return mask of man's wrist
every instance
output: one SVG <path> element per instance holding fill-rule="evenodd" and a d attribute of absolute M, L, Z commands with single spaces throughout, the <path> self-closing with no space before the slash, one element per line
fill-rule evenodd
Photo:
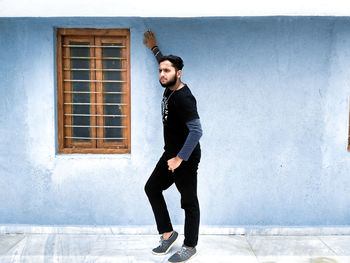
<path fill-rule="evenodd" d="M 177 155 L 175 158 L 180 161 L 184 161 L 183 160 L 180 156 Z"/>
<path fill-rule="evenodd" d="M 151 48 L 152 52 L 155 48 L 158 48 L 158 46 L 156 45 Z"/>

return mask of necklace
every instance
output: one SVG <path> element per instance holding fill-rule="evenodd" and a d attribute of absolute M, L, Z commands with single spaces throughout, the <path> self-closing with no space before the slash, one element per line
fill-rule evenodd
<path fill-rule="evenodd" d="M 175 91 L 179 89 L 179 87 L 181 84 L 181 82 L 180 82 L 176 89 L 173 90 L 170 94 L 168 98 L 167 99 L 165 95 L 167 92 L 168 88 L 166 88 L 166 89 L 163 96 L 163 100 L 166 105 L 169 100 L 171 96 Z"/>
<path fill-rule="evenodd" d="M 162 115 L 163 123 L 165 124 L 167 121 L 169 112 L 168 107 L 168 102 L 173 93 L 177 90 L 178 90 L 181 84 L 181 82 L 177 87 L 176 89 L 172 90 L 172 91 L 168 97 L 166 97 L 166 94 L 168 90 L 168 87 L 164 92 L 163 97 L 161 105 Z"/>
<path fill-rule="evenodd" d="M 168 102 L 170 98 L 172 95 L 176 90 L 173 90 L 167 98 L 166 99 L 166 95 L 168 88 L 167 88 L 164 93 L 163 96 L 162 102 L 161 104 L 161 108 L 163 123 L 167 123 L 166 122 L 168 118 Z"/>
<path fill-rule="evenodd" d="M 164 92 L 163 99 L 163 100 L 166 105 L 172 95 L 176 90 L 173 90 L 168 97 L 167 99 L 165 95 L 167 91 L 167 90 Z"/>

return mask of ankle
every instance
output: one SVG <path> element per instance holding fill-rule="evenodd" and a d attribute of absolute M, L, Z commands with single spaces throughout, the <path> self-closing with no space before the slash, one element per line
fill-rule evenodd
<path fill-rule="evenodd" d="M 191 250 L 195 247 L 189 247 L 191 246 L 184 245 L 187 249 Z"/>
<path fill-rule="evenodd" d="M 162 238 L 165 240 L 169 239 L 172 235 L 173 233 L 173 231 L 169 232 L 167 232 L 162 234 Z"/>

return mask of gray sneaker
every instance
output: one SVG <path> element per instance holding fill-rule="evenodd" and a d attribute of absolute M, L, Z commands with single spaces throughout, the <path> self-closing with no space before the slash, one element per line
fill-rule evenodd
<path fill-rule="evenodd" d="M 156 255 L 164 255 L 168 253 L 168 252 L 175 243 L 178 237 L 178 233 L 175 231 L 173 231 L 172 235 L 167 239 L 165 241 L 161 235 L 160 241 L 160 245 L 152 250 L 152 253 Z"/>
<path fill-rule="evenodd" d="M 195 247 L 191 249 L 188 247 L 184 245 L 179 249 L 181 250 L 178 251 L 168 259 L 168 262 L 172 263 L 176 263 L 185 262 L 189 260 L 196 255 L 197 252 Z"/>

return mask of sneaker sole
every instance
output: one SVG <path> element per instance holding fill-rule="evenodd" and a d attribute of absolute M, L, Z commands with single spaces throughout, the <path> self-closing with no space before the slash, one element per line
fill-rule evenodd
<path fill-rule="evenodd" d="M 152 250 L 152 254 L 160 256 L 163 255 L 167 254 L 172 247 L 175 243 L 177 240 L 179 236 L 179 234 L 176 238 L 166 251 L 162 253 L 157 253 L 153 251 Z"/>
<path fill-rule="evenodd" d="M 175 263 L 183 263 L 186 262 L 190 260 L 197 255 L 198 252 L 196 252 L 196 253 L 191 256 L 191 257 L 184 261 L 178 262 Z M 169 262 L 167 263 L 174 263 L 174 262 L 167 261 Z"/>

